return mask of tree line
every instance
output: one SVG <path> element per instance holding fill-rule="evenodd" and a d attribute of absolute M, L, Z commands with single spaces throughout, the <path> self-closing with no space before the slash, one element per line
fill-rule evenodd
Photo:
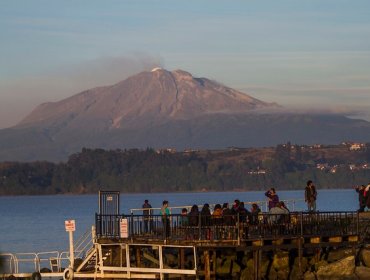
<path fill-rule="evenodd" d="M 136 149 L 124 150 L 83 149 L 78 153 L 71 155 L 67 162 L 56 163 L 46 162 L 6 162 L 0 163 L 0 195 L 69 194 L 95 193 L 99 190 L 118 190 L 122 192 L 181 192 L 200 191 L 263 190 L 270 187 L 281 189 L 303 189 L 306 181 L 310 179 L 314 181 L 319 188 L 344 188 L 356 185 L 369 183 L 370 169 L 365 168 L 354 170 L 349 169 L 349 164 L 357 164 L 366 165 L 370 160 L 370 145 L 349 158 L 347 153 L 339 153 L 328 158 L 324 151 L 304 149 L 300 146 L 288 143 L 274 147 L 271 155 L 264 154 L 262 147 L 258 157 L 243 149 L 215 153 L 211 151 L 193 152 L 186 152 L 156 151 L 150 148 L 143 150 Z M 318 169 L 317 165 L 324 162 L 329 165 L 337 165 L 336 172 Z"/>

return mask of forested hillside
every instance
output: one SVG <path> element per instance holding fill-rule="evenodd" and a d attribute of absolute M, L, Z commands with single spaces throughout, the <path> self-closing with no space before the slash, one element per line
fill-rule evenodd
<path fill-rule="evenodd" d="M 80 153 L 72 154 L 66 162 L 57 163 L 41 162 L 22 163 L 18 162 L 6 162 L 0 163 L 0 195 L 60 194 L 65 193 L 81 194 L 86 193 L 94 193 L 100 190 L 119 190 L 123 192 L 159 192 L 216 191 L 263 190 L 269 187 L 274 187 L 278 189 L 299 189 L 304 187 L 306 181 L 310 179 L 314 181 L 318 188 L 345 188 L 360 184 L 367 184 L 370 180 L 370 144 L 363 144 L 358 148 L 351 150 L 351 144 L 332 146 L 301 146 L 288 144 L 275 147 L 242 149 L 232 148 L 227 150 L 207 151 L 194 151 L 176 152 L 172 150 L 164 150 L 156 151 L 152 149 L 140 150 L 136 149 L 128 150 L 83 149 Z"/>

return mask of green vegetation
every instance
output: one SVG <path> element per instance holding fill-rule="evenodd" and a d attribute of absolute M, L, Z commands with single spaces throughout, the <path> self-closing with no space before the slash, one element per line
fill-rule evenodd
<path fill-rule="evenodd" d="M 279 189 L 302 189 L 308 179 L 312 179 L 316 184 L 318 188 L 344 188 L 360 184 L 368 184 L 370 176 L 370 144 L 363 144 L 359 150 L 349 150 L 350 145 L 322 146 L 299 146 L 288 143 L 274 148 L 251 148 L 245 149 L 231 148 L 227 150 L 209 151 L 190 151 L 182 152 L 146 150 L 120 150 L 84 149 L 79 153 L 71 155 L 67 162 L 60 163 L 38 162 L 25 163 L 15 162 L 6 162 L 0 163 L 0 195 L 60 194 L 65 193 L 94 193 L 100 190 L 119 190 L 123 192 L 167 192 L 212 190 L 217 191 L 244 190 L 262 190 L 273 186 Z"/>

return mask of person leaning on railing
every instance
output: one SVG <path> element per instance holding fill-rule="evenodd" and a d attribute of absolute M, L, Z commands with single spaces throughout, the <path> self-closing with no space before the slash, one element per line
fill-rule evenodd
<path fill-rule="evenodd" d="M 229 209 L 229 205 L 226 201 L 223 205 L 222 210 L 223 222 L 224 220 L 224 225 L 230 226 L 234 224 L 233 214 L 230 208 Z"/>
<path fill-rule="evenodd" d="M 144 230 L 145 233 L 147 233 L 153 230 L 152 219 L 152 207 L 148 200 L 146 199 L 143 204 L 142 207 L 144 209 L 143 212 Z"/>
<path fill-rule="evenodd" d="M 187 208 L 182 208 L 180 218 L 179 225 L 182 226 L 188 226 L 189 224 L 189 220 Z"/>
<path fill-rule="evenodd" d="M 250 224 L 256 225 L 257 223 L 258 225 L 259 219 L 259 214 L 262 213 L 262 212 L 259 206 L 257 205 L 259 204 L 253 203 L 251 209 L 251 217 Z"/>
<path fill-rule="evenodd" d="M 222 223 L 222 208 L 220 204 L 216 204 L 214 208 L 214 210 L 212 214 L 212 217 L 213 225 L 221 225 Z"/>
<path fill-rule="evenodd" d="M 281 206 L 281 202 L 278 202 L 275 207 L 273 207 L 269 210 L 268 215 L 269 213 L 269 224 L 278 224 L 283 216 L 284 215 L 289 214 L 289 211 Z"/>
<path fill-rule="evenodd" d="M 189 225 L 192 226 L 198 226 L 199 220 L 199 216 L 200 214 L 198 206 L 195 203 L 191 208 L 191 209 L 188 215 L 189 221 Z"/>

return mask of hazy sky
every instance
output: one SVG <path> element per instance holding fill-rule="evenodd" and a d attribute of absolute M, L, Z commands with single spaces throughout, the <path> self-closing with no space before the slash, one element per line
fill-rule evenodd
<path fill-rule="evenodd" d="M 288 108 L 293 107 L 311 111 L 320 110 L 360 113 L 370 119 L 370 1 L 318 0 L 219 1 L 215 0 L 141 0 L 123 1 L 67 0 L 63 1 L 37 0 L 1 0 L 0 8 L 0 129 L 14 125 L 33 110 L 39 103 L 57 101 L 91 87 L 113 84 L 133 74 L 159 66 L 169 70 L 183 69 L 198 77 L 206 77 L 243 91 L 261 100 L 278 103 Z"/>

